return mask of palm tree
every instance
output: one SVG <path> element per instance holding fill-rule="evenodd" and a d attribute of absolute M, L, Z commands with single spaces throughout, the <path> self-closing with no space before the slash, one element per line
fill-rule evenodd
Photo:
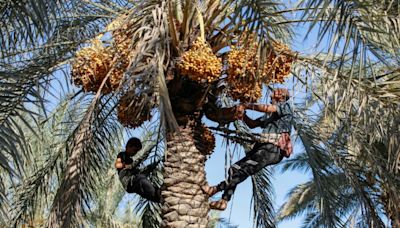
<path fill-rule="evenodd" d="M 126 126 L 137 127 L 152 114 L 151 110 L 158 106 L 160 119 L 160 138 L 165 138 L 167 142 L 166 160 L 164 164 L 165 202 L 163 206 L 163 226 L 208 225 L 208 199 L 200 190 L 199 186 L 205 183 L 204 166 L 206 155 L 212 148 L 212 134 L 199 122 L 204 113 L 211 119 L 223 123 L 231 122 L 232 118 L 222 119 L 223 115 L 232 109 L 220 109 L 212 103 L 219 94 L 218 81 L 227 81 L 228 77 L 220 78 L 229 58 L 226 49 L 233 45 L 238 53 L 248 47 L 252 47 L 253 53 L 243 57 L 253 59 L 267 56 L 272 61 L 282 62 L 288 56 L 277 57 L 273 50 L 274 39 L 283 41 L 291 34 L 285 25 L 273 26 L 285 19 L 281 14 L 274 14 L 280 7 L 274 4 L 262 4 L 256 1 L 147 1 L 143 2 L 129 1 L 96 2 L 68 1 L 63 2 L 41 1 L 31 1 L 24 3 L 9 1 L 0 7 L 7 26 L 2 29 L 2 38 L 10 42 L 2 42 L 2 88 L 7 96 L 2 98 L 2 129 L 2 140 L 6 142 L 2 160 L 3 167 L 9 172 L 23 172 L 23 165 L 18 163 L 21 154 L 27 154 L 29 147 L 25 143 L 20 124 L 14 123 L 17 117 L 33 132 L 35 121 L 27 122 L 20 114 L 27 113 L 37 119 L 36 113 L 31 113 L 27 107 L 33 105 L 43 112 L 48 111 L 44 101 L 50 91 L 50 81 L 58 76 L 60 71 L 68 71 L 71 62 L 73 83 L 83 87 L 84 92 L 95 91 L 94 96 L 89 93 L 79 93 L 71 97 L 68 105 L 77 105 L 84 107 L 68 120 L 71 124 L 63 145 L 58 154 L 65 161 L 58 164 L 57 156 L 46 164 L 41 176 L 33 180 L 40 180 L 53 169 L 61 170 L 55 189 L 48 221 L 49 226 L 69 227 L 81 220 L 90 204 L 98 178 L 94 178 L 103 168 L 110 148 L 114 147 L 115 138 L 109 135 L 117 135 L 121 125 L 115 123 L 114 109 L 119 105 L 118 119 Z M 257 99 L 260 95 L 260 87 L 256 94 L 239 92 L 239 86 L 260 86 L 261 81 L 255 75 L 235 81 L 234 77 L 229 78 L 232 88 L 236 87 L 235 99 Z M 191 66 L 191 61 L 196 61 L 196 52 L 202 52 L 204 65 Z M 208 133 L 210 142 L 206 147 L 198 135 Z M 242 76 L 232 66 L 236 62 L 231 62 L 232 76 Z M 74 54 L 76 50 L 86 42 L 91 45 Z M 22 216 L 25 210 L 17 210 L 14 219 Z M 265 83 L 271 80 L 270 75 L 261 75 Z M 253 62 L 263 68 L 263 62 L 258 60 Z M 244 70 L 257 66 L 249 64 Z M 36 85 L 44 91 L 38 93 Z M 38 193 L 33 190 L 29 197 Z M 271 12 L 272 17 L 263 17 Z M 232 54 L 231 61 L 236 59 Z"/>
<path fill-rule="evenodd" d="M 299 112 L 297 130 L 306 151 L 306 157 L 302 156 L 297 157 L 287 167 L 308 167 L 312 171 L 313 181 L 297 186 L 290 194 L 290 198 L 281 211 L 281 218 L 293 216 L 305 210 L 310 219 L 304 222 L 311 225 L 321 224 L 328 226 L 345 226 L 347 218 L 369 227 L 383 226 L 380 216 L 385 213 L 394 228 L 398 226 L 399 200 L 395 192 L 399 185 L 398 172 L 399 151 L 393 148 L 398 148 L 399 86 L 398 80 L 399 76 L 398 60 L 399 52 L 399 31 L 393 27 L 393 22 L 397 23 L 399 3 L 379 4 L 375 1 L 302 1 L 305 10 L 302 19 L 311 21 L 310 28 L 319 27 L 319 40 L 328 39 L 326 51 L 311 58 L 305 57 L 295 70 L 295 76 L 306 89 L 309 98 L 307 102 L 317 102 L 321 107 L 322 112 L 317 113 L 317 123 L 304 112 Z M 307 78 L 312 78 L 312 85 L 308 83 Z"/>
<path fill-rule="evenodd" d="M 322 144 L 319 140 L 315 138 L 313 130 L 303 126 L 301 130 L 300 138 L 304 146 L 305 152 L 298 155 L 282 164 L 282 171 L 292 170 L 305 171 L 311 173 L 312 179 L 296 186 L 288 194 L 289 199 L 280 209 L 278 216 L 279 221 L 289 219 L 303 214 L 305 215 L 303 227 L 345 227 L 350 226 L 367 227 L 374 223 L 377 226 L 383 226 L 380 216 L 384 213 L 377 206 L 370 206 L 379 204 L 378 198 L 374 196 L 377 188 L 366 180 L 362 169 L 355 164 L 350 168 L 354 169 L 358 168 L 357 188 L 353 187 L 351 180 L 348 179 L 348 170 L 344 171 L 340 166 L 336 165 L 334 161 L 329 155 L 327 145 Z M 321 122 L 316 123 L 321 125 Z M 364 198 L 359 197 L 364 195 Z"/>
<path fill-rule="evenodd" d="M 68 227 L 79 222 L 91 208 L 91 203 L 95 196 L 99 173 L 104 169 L 122 129 L 120 122 L 127 127 L 139 127 L 154 114 L 157 118 L 157 141 L 164 138 L 165 159 L 164 165 L 165 201 L 162 210 L 162 226 L 205 226 L 209 223 L 207 198 L 198 187 L 205 183 L 204 164 L 207 155 L 213 148 L 213 136 L 201 122 L 202 115 L 222 125 L 232 122 L 232 109 L 219 107 L 215 102 L 227 93 L 232 101 L 256 102 L 261 94 L 261 83 L 281 82 L 290 69 L 294 54 L 279 42 L 289 42 L 293 34 L 289 25 L 299 22 L 307 22 L 320 29 L 320 40 L 331 37 L 327 53 L 315 56 L 299 55 L 293 72 L 299 83 L 303 83 L 322 103 L 327 112 L 335 116 L 329 130 L 314 131 L 313 138 L 329 141 L 330 150 L 329 157 L 341 169 L 357 195 L 368 208 L 368 213 L 373 213 L 376 204 L 366 197 L 357 176 L 360 165 L 341 158 L 352 150 L 362 151 L 363 164 L 370 164 L 370 172 L 387 196 L 386 213 L 396 225 L 396 205 L 400 205 L 394 195 L 397 180 L 399 153 L 395 151 L 398 133 L 394 121 L 398 116 L 398 33 L 398 2 L 381 4 L 376 1 L 302 1 L 298 8 L 288 9 L 278 2 L 254 0 L 229 1 L 76 1 L 29 0 L 25 1 L 4 1 L 0 7 L 2 17 L 0 69 L 1 94 L 0 99 L 0 137 L 1 145 L 0 164 L 3 171 L 17 177 L 27 172 L 23 163 L 32 153 L 26 138 L 40 126 L 40 113 L 51 113 L 46 100 L 54 94 L 53 85 L 63 80 L 60 72 L 66 72 L 66 83 L 61 82 L 62 87 L 70 86 L 70 80 L 82 90 L 66 99 L 66 113 L 59 118 L 69 124 L 67 130 L 61 130 L 63 137 L 54 141 L 56 150 L 48 156 L 45 164 L 28 183 L 34 186 L 50 172 L 57 170 L 57 183 L 52 191 L 54 198 L 49 208 L 48 225 Z M 267 192 L 258 183 L 268 183 L 268 176 L 264 172 L 254 187 L 257 223 L 273 227 Z M 382 159 L 379 149 L 370 149 L 369 144 L 381 142 L 387 149 Z M 25 194 L 26 200 L 34 200 L 39 188 L 32 188 Z M 284 17 L 290 12 L 305 12 L 291 20 Z M 25 216 L 28 211 L 17 207 L 15 218 Z M 317 83 L 310 85 L 305 72 L 312 72 L 311 78 Z M 7 204 L 2 204 L 2 217 L 7 218 Z M 376 113 L 381 113 L 387 122 L 379 122 Z M 1 202 L 9 201 L 6 194 L 0 194 Z M 373 224 L 380 224 L 376 216 L 372 216 Z M 6 186 L 1 186 L 0 192 L 5 193 Z M 371 166 L 379 161 L 376 170 Z M 338 99 L 344 93 L 346 99 Z"/>
<path fill-rule="evenodd" d="M 336 79 L 336 83 L 342 84 L 335 92 L 345 94 L 350 91 L 350 95 L 341 98 L 342 106 L 338 111 L 331 111 L 336 109 L 333 97 L 328 98 L 327 109 L 312 119 L 306 116 L 298 117 L 303 121 L 296 124 L 297 132 L 306 152 L 301 154 L 286 162 L 283 170 L 293 169 L 310 171 L 313 177 L 311 181 L 299 185 L 292 189 L 289 195 L 289 199 L 280 210 L 278 220 L 283 220 L 305 213 L 304 227 L 311 227 L 319 226 L 328 227 L 349 226 L 376 227 L 385 227 L 381 215 L 386 215 L 390 220 L 392 227 L 398 226 L 398 216 L 399 212 L 395 202 L 399 202 L 395 189 L 399 188 L 398 169 L 395 164 L 398 160 L 397 144 L 398 134 L 398 109 L 396 98 L 389 100 L 382 98 L 381 94 L 396 94 L 391 92 L 399 89 L 395 86 L 384 86 L 391 81 L 394 74 L 387 78 L 382 78 L 372 87 L 368 81 L 364 84 L 356 80 L 347 87 L 347 79 Z M 356 96 L 359 87 L 367 87 L 363 93 Z M 323 89 L 323 85 L 317 85 L 321 90 Z M 382 71 L 377 66 L 376 71 Z M 373 120 L 379 116 L 380 120 Z M 351 69 L 347 69 L 349 74 Z"/>

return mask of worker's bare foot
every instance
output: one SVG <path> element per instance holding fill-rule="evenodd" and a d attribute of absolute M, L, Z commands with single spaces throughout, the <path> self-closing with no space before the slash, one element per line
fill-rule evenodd
<path fill-rule="evenodd" d="M 209 196 L 211 197 L 211 196 L 215 195 L 218 191 L 217 187 L 215 186 L 211 186 L 205 185 L 201 187 L 204 193 L 205 193 Z"/>
<path fill-rule="evenodd" d="M 227 201 L 223 199 L 220 199 L 222 200 L 210 202 L 210 208 L 216 210 L 220 210 L 222 211 L 226 209 L 227 205 Z"/>

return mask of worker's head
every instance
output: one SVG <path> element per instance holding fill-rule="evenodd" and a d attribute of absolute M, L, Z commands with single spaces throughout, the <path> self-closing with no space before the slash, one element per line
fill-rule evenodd
<path fill-rule="evenodd" d="M 128 156 L 132 156 L 136 154 L 138 151 L 142 149 L 142 145 L 140 140 L 138 138 L 134 137 L 133 137 L 129 139 L 126 145 L 126 147 L 125 151 Z"/>
<path fill-rule="evenodd" d="M 272 91 L 274 92 L 271 95 L 271 99 L 273 103 L 287 101 L 289 98 L 290 97 L 289 92 L 287 89 L 283 88 L 278 88 Z"/>

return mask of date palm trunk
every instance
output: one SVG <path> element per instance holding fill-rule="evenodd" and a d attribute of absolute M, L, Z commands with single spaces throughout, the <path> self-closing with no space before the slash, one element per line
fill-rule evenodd
<path fill-rule="evenodd" d="M 165 186 L 162 192 L 165 201 L 162 208 L 162 227 L 183 228 L 201 227 L 206 228 L 209 222 L 208 211 L 209 213 L 208 196 L 203 193 L 201 189 L 201 185 L 205 184 L 206 180 L 204 167 L 205 165 L 206 155 L 203 154 L 196 148 L 193 136 L 193 125 L 188 125 L 185 127 L 180 127 L 179 131 L 169 135 L 167 145 L 168 151 L 166 155 L 166 159 L 164 165 L 164 180 Z"/>

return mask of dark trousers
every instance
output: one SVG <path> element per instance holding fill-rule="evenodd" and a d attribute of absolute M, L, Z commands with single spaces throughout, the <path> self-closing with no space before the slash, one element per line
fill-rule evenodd
<path fill-rule="evenodd" d="M 155 187 L 147 178 L 145 175 L 141 174 L 134 174 L 136 175 L 126 176 L 122 179 L 127 182 L 126 189 L 127 193 L 134 193 L 138 194 L 142 197 L 151 201 L 155 202 L 160 203 L 161 197 L 161 192 L 160 188 Z"/>
<path fill-rule="evenodd" d="M 224 181 L 217 185 L 218 191 L 224 191 L 222 198 L 228 201 L 230 200 L 235 190 L 237 185 L 242 182 L 250 176 L 256 173 L 265 167 L 269 165 L 276 164 L 280 162 L 283 158 L 280 152 L 279 148 L 272 144 L 268 143 L 269 144 L 256 144 L 246 155 L 246 156 L 231 166 L 228 171 L 229 175 L 228 179 Z"/>

